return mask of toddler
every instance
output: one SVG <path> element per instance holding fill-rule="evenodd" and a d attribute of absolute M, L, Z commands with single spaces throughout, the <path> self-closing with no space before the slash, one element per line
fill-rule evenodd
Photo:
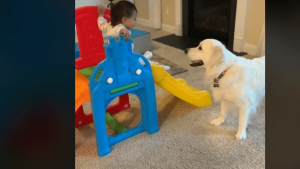
<path fill-rule="evenodd" d="M 103 16 L 105 9 L 105 7 L 101 6 L 102 5 L 97 6 L 99 16 L 98 19 L 98 26 L 101 31 L 102 31 L 103 35 L 104 43 L 109 43 L 107 37 L 110 36 L 115 37 L 113 38 L 119 39 L 119 34 L 124 34 L 126 40 L 129 40 L 131 36 L 131 32 L 130 30 L 134 27 L 136 20 L 137 15 L 137 11 L 136 6 L 132 3 L 128 1 L 124 0 L 121 0 L 112 6 L 111 11 L 111 22 L 109 23 L 105 20 Z M 144 56 L 148 59 L 150 63 L 159 64 L 157 63 L 149 60 L 152 56 L 152 52 L 148 51 L 144 53 Z M 139 57 L 139 62 L 143 65 L 145 65 L 145 62 L 140 58 Z M 171 68 L 168 66 L 160 65 L 167 70 Z M 133 50 L 134 46 L 132 43 L 132 48 Z"/>

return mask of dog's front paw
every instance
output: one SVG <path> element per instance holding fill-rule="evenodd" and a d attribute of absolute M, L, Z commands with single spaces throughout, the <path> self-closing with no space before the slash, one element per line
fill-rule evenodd
<path fill-rule="evenodd" d="M 242 139 L 246 139 L 247 135 L 245 130 L 244 132 L 238 132 L 235 136 L 236 139 L 238 140 Z"/>
<path fill-rule="evenodd" d="M 219 118 L 218 118 L 216 119 L 215 119 L 211 121 L 210 120 L 210 124 L 217 126 L 218 126 L 224 122 L 225 121 Z"/>

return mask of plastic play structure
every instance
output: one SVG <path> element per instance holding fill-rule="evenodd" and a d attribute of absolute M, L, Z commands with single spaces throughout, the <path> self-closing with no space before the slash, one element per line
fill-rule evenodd
<path fill-rule="evenodd" d="M 90 102 L 90 98 L 88 84 L 89 80 L 84 77 L 79 71 L 75 69 L 75 110 L 76 114 L 75 118 L 75 122 L 78 121 L 75 124 L 75 127 L 79 127 L 83 124 L 81 123 L 91 123 L 93 120 L 92 114 L 86 115 L 84 113 L 83 109 L 82 104 L 86 102 Z"/>
<path fill-rule="evenodd" d="M 79 51 L 75 51 L 75 69 L 80 70 L 91 67 L 96 65 L 105 59 L 105 52 L 103 46 L 103 41 L 102 34 L 98 27 L 97 23 L 98 13 L 96 6 L 84 6 L 86 7 L 75 8 L 75 19 L 77 34 Z M 87 114 L 84 113 L 82 105 L 84 102 L 88 102 L 86 98 L 83 103 L 82 99 L 77 101 L 77 108 L 75 105 L 75 127 L 77 128 L 93 122 L 93 118 L 91 113 Z M 128 94 L 119 97 L 119 102 L 115 105 L 110 106 L 107 111 L 112 115 L 125 109 L 130 108 L 129 98 Z M 82 83 L 76 83 L 87 87 L 88 80 L 84 80 L 77 75 L 79 72 L 75 70 L 75 78 L 78 81 L 82 81 Z M 110 11 L 111 10 L 107 9 L 104 14 L 104 18 L 110 23 Z M 88 94 L 83 94 L 81 90 L 75 90 L 75 93 L 80 96 L 81 95 L 86 95 Z M 79 87 L 75 89 L 80 89 Z"/>
<path fill-rule="evenodd" d="M 158 123 L 154 82 L 149 61 L 140 54 L 132 53 L 132 40 L 126 41 L 125 40 L 122 34 L 120 41 L 115 41 L 114 37 L 108 37 L 110 43 L 104 45 L 106 52 L 106 59 L 98 65 L 96 66 L 90 79 L 89 85 L 91 98 L 92 110 L 94 118 L 94 122 L 99 155 L 104 156 L 110 152 L 110 146 L 146 130 L 150 134 L 157 132 L 159 128 Z M 141 105 L 141 110 L 142 118 L 140 124 L 132 129 L 128 129 L 126 133 L 121 133 L 115 136 L 111 137 L 107 135 L 104 115 L 106 108 L 113 99 L 119 96 L 128 93 L 134 94 L 139 98 Z M 145 66 L 139 63 L 138 59 L 140 56 L 146 64 Z M 102 71 L 97 79 L 96 75 L 99 70 Z"/>
<path fill-rule="evenodd" d="M 204 107 L 212 104 L 210 94 L 206 91 L 200 91 L 188 85 L 184 79 L 175 79 L 161 67 L 155 64 L 151 65 L 145 57 L 137 53 L 133 53 L 131 46 L 133 40 L 125 41 L 123 34 L 118 42 L 113 37 L 109 37 L 110 44 L 103 44 L 102 35 L 98 28 L 96 21 L 98 14 L 95 6 L 77 8 L 75 13 L 78 36 L 79 51 L 75 54 L 79 56 L 75 62 L 76 67 L 75 72 L 75 110 L 77 110 L 75 114 L 76 128 L 94 121 L 97 145 L 97 151 L 99 156 L 104 156 L 111 152 L 110 146 L 122 141 L 139 133 L 146 131 L 151 134 L 155 133 L 159 130 L 158 123 L 154 83 L 171 94 L 197 107 Z M 135 95 L 140 99 L 142 119 L 138 126 L 131 129 L 127 129 L 113 119 L 110 115 L 126 109 L 130 107 L 128 95 L 130 93 Z M 83 69 L 97 65 L 94 69 L 89 80 L 76 69 Z M 91 101 L 92 107 L 92 114 L 86 115 L 83 113 L 82 103 Z M 107 136 L 106 124 L 119 133 L 115 136 Z M 108 107 L 110 102 L 119 96 L 119 103 Z M 142 58 L 146 64 L 144 66 L 139 63 L 138 58 Z"/>
<path fill-rule="evenodd" d="M 88 124 L 89 123 L 93 122 L 93 117 L 91 113 L 87 115 L 84 114 L 82 104 L 86 102 L 90 102 L 90 93 L 88 85 L 89 81 L 86 77 L 82 75 L 79 71 L 75 69 L 75 110 L 77 110 L 76 119 L 77 117 L 78 123 L 74 125 L 76 126 L 74 127 L 79 127 L 81 126 L 83 122 Z M 128 130 L 123 125 L 114 120 L 114 118 L 109 113 L 113 114 L 119 112 L 119 110 L 115 108 L 117 106 L 110 106 L 105 113 L 106 124 L 116 133 L 122 132 L 126 132 Z M 82 113 L 77 113 L 80 111 Z"/>

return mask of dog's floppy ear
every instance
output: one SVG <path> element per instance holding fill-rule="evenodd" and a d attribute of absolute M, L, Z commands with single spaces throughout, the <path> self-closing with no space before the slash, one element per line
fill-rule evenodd
<path fill-rule="evenodd" d="M 212 58 L 214 61 L 214 63 L 218 63 L 223 62 L 224 59 L 223 54 L 223 49 L 222 47 L 218 45 L 214 45 L 213 48 L 213 53 Z"/>

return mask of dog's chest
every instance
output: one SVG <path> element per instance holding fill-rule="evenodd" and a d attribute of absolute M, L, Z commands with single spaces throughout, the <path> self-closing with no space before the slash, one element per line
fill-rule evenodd
<path fill-rule="evenodd" d="M 229 87 L 225 88 L 220 87 L 218 88 L 212 88 L 212 92 L 213 96 L 214 97 L 216 101 L 220 101 L 224 100 L 231 101 L 235 100 L 235 99 L 237 96 L 239 91 L 237 90 L 232 89 L 234 88 L 227 88 Z"/>

